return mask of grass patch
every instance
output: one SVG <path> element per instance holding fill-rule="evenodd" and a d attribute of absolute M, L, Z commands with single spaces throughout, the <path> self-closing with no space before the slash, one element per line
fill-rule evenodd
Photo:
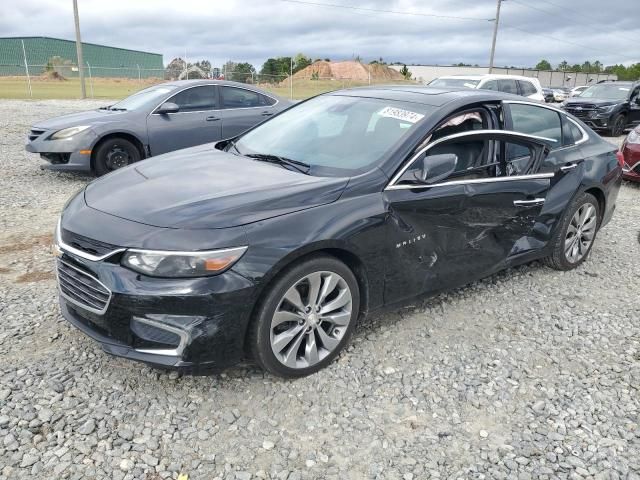
<path fill-rule="evenodd" d="M 164 82 L 159 79 L 145 79 L 141 80 L 112 78 L 94 78 L 91 83 L 88 78 L 86 82 L 87 98 L 119 99 L 124 98 L 147 86 Z M 75 78 L 64 80 L 53 80 L 34 77 L 31 82 L 32 83 L 33 99 L 80 99 L 80 84 L 79 79 Z M 329 80 L 293 79 L 293 99 L 303 99 L 326 92 L 346 88 L 370 85 L 368 82 L 346 80 L 342 79 Z M 0 77 L 0 98 L 7 99 L 30 99 L 26 77 Z M 289 83 L 285 81 L 277 84 L 261 84 L 256 86 L 285 98 L 289 98 L 291 90 Z M 396 84 L 403 83 L 412 84 L 413 82 L 387 81 L 381 82 L 372 82 L 372 84 Z"/>

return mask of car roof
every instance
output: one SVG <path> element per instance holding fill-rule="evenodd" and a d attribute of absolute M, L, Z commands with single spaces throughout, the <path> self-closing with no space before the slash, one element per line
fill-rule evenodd
<path fill-rule="evenodd" d="M 204 85 L 215 85 L 230 86 L 252 90 L 282 102 L 288 102 L 289 100 L 279 95 L 265 90 L 254 85 L 238 82 L 224 80 L 208 79 L 195 79 L 193 80 L 176 80 L 163 83 L 153 86 L 166 86 L 178 88 L 183 88 L 191 86 Z"/>
<path fill-rule="evenodd" d="M 359 87 L 329 92 L 328 95 L 336 95 L 384 99 L 394 101 L 403 101 L 439 107 L 453 101 L 465 99 L 470 102 L 476 101 L 481 102 L 485 101 L 514 100 L 525 100 L 521 96 L 488 90 L 471 89 L 462 87 L 458 88 L 452 87 L 435 87 L 416 85 L 387 85 L 372 87 Z"/>
<path fill-rule="evenodd" d="M 262 90 L 254 85 L 238 82 L 229 81 L 225 80 L 209 79 L 195 79 L 191 80 L 179 80 L 169 81 L 158 85 L 182 87 L 190 86 L 215 84 L 216 85 L 225 85 L 251 89 L 262 91 Z"/>
<path fill-rule="evenodd" d="M 440 79 L 466 79 L 471 80 L 494 79 L 503 79 L 534 80 L 538 79 L 535 77 L 530 77 L 518 75 L 498 74 L 487 74 L 469 75 L 462 74 L 458 75 L 449 75 L 438 77 Z"/>

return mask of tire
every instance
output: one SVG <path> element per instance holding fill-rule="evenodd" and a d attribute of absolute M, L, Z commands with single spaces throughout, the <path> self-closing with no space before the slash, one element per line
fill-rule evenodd
<path fill-rule="evenodd" d="M 332 362 L 349 341 L 359 315 L 360 297 L 358 283 L 354 274 L 344 263 L 331 256 L 319 255 L 310 257 L 286 269 L 275 279 L 260 302 L 250 327 L 247 339 L 247 347 L 252 358 L 263 369 L 275 375 L 287 378 L 302 377 L 317 372 Z M 311 303 L 321 306 L 317 310 L 328 308 L 323 316 L 312 311 L 301 312 Z M 309 302 L 310 296 L 315 290 L 318 302 Z"/>
<path fill-rule="evenodd" d="M 552 253 L 544 259 L 546 265 L 557 270 L 566 271 L 574 269 L 585 261 L 591 251 L 601 220 L 598 201 L 593 195 L 586 193 L 581 193 L 572 203 L 563 216 L 557 232 L 552 242 L 553 248 Z M 580 226 L 580 216 L 586 214 L 584 223 Z M 585 245 L 587 239 L 590 241 Z"/>
<path fill-rule="evenodd" d="M 101 142 L 95 151 L 94 164 L 94 170 L 97 175 L 101 176 L 123 167 L 139 161 L 141 157 L 140 151 L 132 142 L 123 138 L 113 137 Z"/>
<path fill-rule="evenodd" d="M 609 136 L 616 137 L 622 135 L 626 126 L 626 118 L 623 114 L 618 114 L 613 118 L 611 126 L 609 130 Z"/>

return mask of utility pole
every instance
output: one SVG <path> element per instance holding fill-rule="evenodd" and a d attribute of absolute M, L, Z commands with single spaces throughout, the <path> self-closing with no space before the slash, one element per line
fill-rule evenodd
<path fill-rule="evenodd" d="M 491 74 L 494 66 L 494 58 L 496 42 L 498 30 L 500 13 L 501 3 L 505 0 L 497 0 L 496 16 L 494 20 L 494 27 L 492 43 L 490 55 L 489 72 Z"/>
<path fill-rule="evenodd" d="M 77 0 L 73 0 L 74 15 L 75 27 L 76 39 L 77 61 L 79 76 L 81 87 L 81 98 L 84 99 L 86 98 L 86 90 L 84 74 L 84 64 L 83 59 L 81 38 L 80 29 L 78 10 Z"/>

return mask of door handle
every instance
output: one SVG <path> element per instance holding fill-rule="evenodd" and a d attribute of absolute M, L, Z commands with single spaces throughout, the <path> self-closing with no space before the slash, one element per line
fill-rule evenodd
<path fill-rule="evenodd" d="M 513 201 L 514 206 L 519 207 L 527 207 L 540 206 L 544 204 L 545 202 L 545 198 L 534 198 L 536 199 L 526 200 L 517 200 Z"/>
<path fill-rule="evenodd" d="M 570 163 L 560 167 L 560 170 L 564 172 L 569 171 L 576 168 L 577 167 L 579 163 L 577 162 L 575 163 Z"/>
<path fill-rule="evenodd" d="M 215 116 L 208 116 L 207 118 L 206 116 L 206 121 L 216 121 L 220 120 L 220 118 Z"/>
<path fill-rule="evenodd" d="M 263 111 L 261 115 L 264 116 L 271 116 L 274 114 L 271 112 L 265 111 L 264 113 Z"/>

